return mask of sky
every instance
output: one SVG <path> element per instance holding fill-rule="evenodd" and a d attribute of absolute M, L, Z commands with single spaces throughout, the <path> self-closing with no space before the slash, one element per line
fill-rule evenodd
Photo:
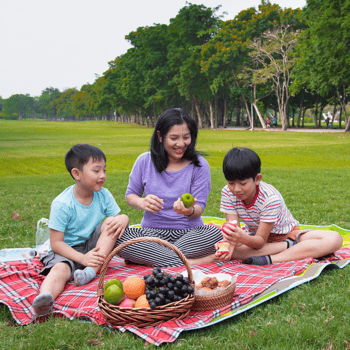
<path fill-rule="evenodd" d="M 58 88 L 61 92 L 68 88 L 75 88 L 80 89 L 82 85 L 94 82 L 97 76 L 101 76 L 108 68 L 108 62 L 125 53 L 131 47 L 124 36 L 142 26 L 151 26 L 155 23 L 169 24 L 170 19 L 175 17 L 181 8 L 186 6 L 186 0 L 61 0 L 0 0 L 0 11 L 1 15 L 0 26 L 1 39 L 0 44 L 0 97 L 5 99 L 15 94 L 28 94 L 33 97 L 40 96 L 43 90 L 49 87 Z M 228 13 L 224 15 L 223 20 L 232 19 L 241 11 L 250 7 L 258 7 L 262 0 L 205 0 L 199 1 L 191 0 L 191 4 L 201 4 L 212 8 L 222 5 L 217 14 Z M 270 3 L 277 3 L 282 7 L 303 8 L 306 4 L 306 0 L 271 0 Z"/>

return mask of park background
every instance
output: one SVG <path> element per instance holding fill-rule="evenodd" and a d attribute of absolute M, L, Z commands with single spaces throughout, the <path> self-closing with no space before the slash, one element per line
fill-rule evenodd
<path fill-rule="evenodd" d="M 202 121 L 197 148 L 207 153 L 212 175 L 212 187 L 205 215 L 223 217 L 219 210 L 220 192 L 225 183 L 221 168 L 224 155 L 230 147 L 241 146 L 253 148 L 262 159 L 264 180 L 273 185 L 282 193 L 293 215 L 303 224 L 318 225 L 337 225 L 349 230 L 350 167 L 349 134 L 344 129 L 336 133 L 279 131 L 288 128 L 325 128 L 323 114 L 341 115 L 342 129 L 348 124 L 349 59 L 347 55 L 349 1 L 311 1 L 301 10 L 284 9 L 269 3 L 243 11 L 231 20 L 221 21 L 218 11 L 189 3 L 178 13 L 170 24 L 138 28 L 129 34 L 132 47 L 124 54 L 110 61 L 110 68 L 93 83 L 63 91 L 48 86 L 40 96 L 14 95 L 1 101 L 0 130 L 0 248 L 33 247 L 35 243 L 36 222 L 43 217 L 48 217 L 52 200 L 73 182 L 64 166 L 64 154 L 75 143 L 90 143 L 102 149 L 107 155 L 107 181 L 105 185 L 112 193 L 123 211 L 129 215 L 132 224 L 140 222 L 143 214 L 127 206 L 124 195 L 132 165 L 139 154 L 149 150 L 149 141 L 156 118 L 167 106 L 181 106 L 191 113 L 198 123 Z M 206 349 L 234 347 L 240 349 L 350 349 L 350 316 L 349 293 L 350 278 L 347 268 L 325 271 L 318 278 L 236 317 L 199 331 L 183 332 L 175 344 L 167 344 L 163 348 Z M 89 349 L 95 347 L 106 349 L 141 349 L 145 341 L 129 333 L 110 332 L 106 329 L 85 322 L 51 318 L 46 322 L 17 328 L 7 307 L 0 305 L 0 349 Z M 288 70 L 283 69 L 281 54 L 274 51 L 273 57 L 253 66 L 254 39 L 263 44 L 263 35 L 275 32 L 299 38 L 288 55 Z M 283 74 L 278 80 L 290 95 L 283 125 L 273 78 L 265 73 L 277 74 L 279 67 L 291 78 L 286 85 Z M 256 110 L 265 118 L 270 113 L 279 115 L 278 129 L 273 132 L 260 131 L 257 126 L 265 127 Z M 242 126 L 245 117 L 248 128 L 255 131 L 233 130 L 227 126 Z M 171 41 L 157 50 L 162 39 Z M 170 55 L 179 65 L 170 65 Z M 337 119 L 331 128 L 340 128 Z M 254 124 L 249 119 L 249 113 L 253 114 Z"/>
<path fill-rule="evenodd" d="M 160 113 L 167 107 L 180 106 L 192 114 L 198 123 L 199 128 L 206 127 L 213 129 L 226 126 L 267 127 L 265 120 L 274 116 L 284 131 L 289 127 L 318 127 L 325 126 L 350 129 L 348 114 L 348 97 L 350 78 L 348 47 L 349 35 L 349 0 L 309 0 L 303 9 L 282 8 L 277 4 L 264 0 L 256 7 L 251 7 L 240 12 L 233 18 L 223 20 L 224 13 L 220 6 L 214 7 L 188 3 L 171 19 L 169 24 L 158 24 L 137 27 L 124 37 L 131 47 L 118 57 L 110 57 L 109 68 L 91 84 L 87 83 L 80 88 L 72 87 L 61 92 L 58 88 L 48 86 L 38 97 L 27 94 L 15 94 L 5 99 L 0 99 L 0 118 L 17 119 L 32 117 L 54 120 L 113 120 L 152 126 Z"/>

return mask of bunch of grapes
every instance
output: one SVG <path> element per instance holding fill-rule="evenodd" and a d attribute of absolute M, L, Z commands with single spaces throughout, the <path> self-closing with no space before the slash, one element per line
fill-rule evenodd
<path fill-rule="evenodd" d="M 146 285 L 146 290 L 145 294 L 151 308 L 154 308 L 161 305 L 164 305 L 181 300 L 194 292 L 194 288 L 190 284 L 189 279 L 180 274 L 175 277 L 162 271 L 158 266 L 153 269 L 151 276 L 150 274 L 145 275 L 144 278 Z"/>

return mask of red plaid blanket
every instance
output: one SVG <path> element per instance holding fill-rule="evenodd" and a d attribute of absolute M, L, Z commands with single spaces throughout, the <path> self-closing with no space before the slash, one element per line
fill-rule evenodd
<path fill-rule="evenodd" d="M 138 328 L 130 326 L 120 328 L 121 332 L 127 330 L 140 336 L 149 343 L 159 345 L 164 342 L 173 342 L 183 330 L 195 329 L 207 324 L 215 318 L 248 303 L 255 297 L 275 283 L 289 277 L 302 273 L 314 260 L 310 258 L 294 262 L 289 262 L 270 265 L 264 267 L 245 265 L 236 261 L 228 263 L 207 264 L 194 267 L 207 274 L 216 273 L 226 273 L 237 276 L 237 285 L 232 304 L 218 310 L 198 313 L 192 312 L 185 320 L 164 322 L 156 327 Z M 38 294 L 43 277 L 38 274 L 43 265 L 36 259 L 23 261 L 15 261 L 7 263 L 0 263 L 0 303 L 7 305 L 17 323 L 24 326 L 34 321 L 32 302 Z M 77 287 L 71 282 L 67 284 L 63 293 L 56 299 L 53 312 L 57 316 L 64 316 L 70 319 L 78 318 L 90 321 L 101 325 L 108 326 L 98 307 L 96 293 L 99 279 L 97 278 L 86 286 Z M 111 260 L 104 280 L 116 277 L 123 281 L 128 275 L 135 274 L 142 276 L 151 272 L 152 268 L 143 266 L 131 265 L 125 265 L 124 261 L 115 257 Z M 350 248 L 342 248 L 327 260 L 331 261 L 350 258 Z M 184 271 L 184 266 L 165 269 L 168 273 Z"/>

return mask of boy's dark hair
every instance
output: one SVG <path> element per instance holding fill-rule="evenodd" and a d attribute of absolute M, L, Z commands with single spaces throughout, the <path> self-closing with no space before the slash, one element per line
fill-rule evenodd
<path fill-rule="evenodd" d="M 246 148 L 233 148 L 228 151 L 224 158 L 223 165 L 223 172 L 226 179 L 228 181 L 240 180 L 241 181 L 252 177 L 255 181 L 256 176 L 261 172 L 261 161 L 259 157 L 253 150 Z"/>
<path fill-rule="evenodd" d="M 184 153 L 183 158 L 192 162 L 195 166 L 200 167 L 198 157 L 199 153 L 195 150 L 195 146 L 198 133 L 197 123 L 184 111 L 180 108 L 169 108 L 159 116 L 151 140 L 150 150 L 151 154 L 151 158 L 154 165 L 159 173 L 165 170 L 168 165 L 169 161 L 168 155 L 164 148 L 164 144 L 160 142 L 159 137 L 164 141 L 166 135 L 173 125 L 181 125 L 186 122 L 191 135 L 191 142 Z M 157 135 L 157 131 L 159 131 L 159 136 Z"/>
<path fill-rule="evenodd" d="M 94 146 L 87 144 L 77 144 L 68 151 L 65 156 L 65 161 L 66 167 L 68 171 L 74 179 L 71 173 L 72 169 L 76 168 L 82 171 L 84 165 L 89 162 L 91 157 L 94 161 L 98 160 L 102 160 L 106 161 L 106 157 L 102 150 Z"/>

